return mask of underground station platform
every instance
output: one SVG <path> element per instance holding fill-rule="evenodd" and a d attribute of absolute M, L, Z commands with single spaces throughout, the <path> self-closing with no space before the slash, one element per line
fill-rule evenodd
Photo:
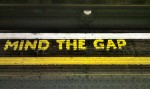
<path fill-rule="evenodd" d="M 149 89 L 150 87 L 150 0 L 0 0 L 0 89 Z"/>

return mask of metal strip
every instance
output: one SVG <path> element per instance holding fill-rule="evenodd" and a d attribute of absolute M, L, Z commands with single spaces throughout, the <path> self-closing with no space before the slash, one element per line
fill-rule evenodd
<path fill-rule="evenodd" d="M 150 39 L 150 33 L 0 33 L 0 39 Z"/>

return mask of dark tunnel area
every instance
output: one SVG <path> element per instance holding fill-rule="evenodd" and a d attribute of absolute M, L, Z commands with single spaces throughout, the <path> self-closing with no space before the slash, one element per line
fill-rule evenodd
<path fill-rule="evenodd" d="M 150 4 L 150 0 L 0 0 L 0 3 L 3 4 L 93 4 L 108 5 L 143 5 Z"/>

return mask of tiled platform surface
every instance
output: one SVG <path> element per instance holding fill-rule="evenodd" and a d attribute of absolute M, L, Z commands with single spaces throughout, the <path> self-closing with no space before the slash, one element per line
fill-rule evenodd
<path fill-rule="evenodd" d="M 149 66 L 25 66 L 19 66 L 15 67 L 9 66 L 2 66 L 0 70 L 0 89 L 149 89 L 150 87 L 150 75 Z"/>

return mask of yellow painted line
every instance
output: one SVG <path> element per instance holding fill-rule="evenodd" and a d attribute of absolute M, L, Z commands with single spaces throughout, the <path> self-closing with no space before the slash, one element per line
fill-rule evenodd
<path fill-rule="evenodd" d="M 0 57 L 0 65 L 150 65 L 150 57 Z"/>

